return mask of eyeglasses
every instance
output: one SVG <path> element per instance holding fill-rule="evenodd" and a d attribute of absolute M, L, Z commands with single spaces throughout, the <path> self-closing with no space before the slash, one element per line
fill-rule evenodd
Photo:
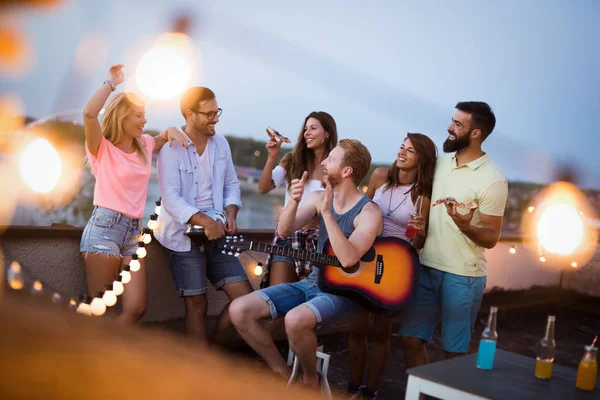
<path fill-rule="evenodd" d="M 202 114 L 206 116 L 208 120 L 212 120 L 216 117 L 220 117 L 220 114 L 221 116 L 223 110 L 220 108 L 218 108 L 217 111 L 204 112 L 197 110 L 191 110 L 192 112 Z"/>

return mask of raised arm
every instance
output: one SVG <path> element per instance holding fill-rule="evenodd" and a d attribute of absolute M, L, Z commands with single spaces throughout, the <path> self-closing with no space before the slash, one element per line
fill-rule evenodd
<path fill-rule="evenodd" d="M 273 179 L 272 172 L 276 165 L 281 146 L 283 142 L 279 140 L 272 136 L 267 143 L 266 148 L 268 153 L 268 157 L 264 167 L 260 178 L 258 187 L 261 194 L 265 194 L 268 193 L 276 187 L 276 185 Z M 282 162 L 283 165 L 283 159 Z"/>
<path fill-rule="evenodd" d="M 282 236 L 288 236 L 308 223 L 317 215 L 317 204 L 321 199 L 322 191 L 317 191 L 313 192 L 306 198 L 301 206 L 298 206 L 304 192 L 304 187 L 305 183 L 308 178 L 308 173 L 306 170 L 301 179 L 296 179 L 292 180 L 290 188 L 291 194 L 291 198 L 282 211 L 278 224 L 278 234 Z"/>
<path fill-rule="evenodd" d="M 157 152 L 168 142 L 170 146 L 172 146 L 172 142 L 176 141 L 181 144 L 184 148 L 188 148 L 188 140 L 186 136 L 178 129 L 174 127 L 169 127 L 158 135 L 154 137 L 155 139 L 155 143 L 154 152 Z"/>
<path fill-rule="evenodd" d="M 101 126 L 98 120 L 98 116 L 110 94 L 113 90 L 113 86 L 108 82 L 102 85 L 91 98 L 85 106 L 83 115 L 86 146 L 91 154 L 96 156 L 102 139 L 102 133 Z M 124 64 L 113 65 L 109 70 L 108 79 L 115 87 L 124 81 L 124 75 L 122 69 Z"/>

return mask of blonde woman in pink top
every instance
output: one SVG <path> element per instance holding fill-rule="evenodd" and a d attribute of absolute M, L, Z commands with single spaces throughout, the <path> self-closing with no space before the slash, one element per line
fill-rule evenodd
<path fill-rule="evenodd" d="M 110 68 L 107 80 L 90 99 L 84 110 L 84 121 L 86 152 L 96 179 L 94 194 L 94 211 L 83 232 L 80 247 L 85 265 L 88 293 L 92 296 L 105 289 L 105 285 L 111 283 L 120 271 L 121 266 L 129 264 L 137 249 L 148 184 L 151 173 L 152 153 L 158 151 L 167 142 L 177 141 L 186 147 L 187 141 L 184 135 L 175 128 L 170 128 L 155 137 L 142 133 L 146 122 L 143 101 L 132 93 L 119 93 L 108 102 L 101 124 L 98 120 L 98 116 L 109 96 L 124 79 L 121 63 Z M 144 260 L 140 259 L 141 268 L 134 273 L 122 296 L 123 312 L 118 318 L 121 322 L 134 323 L 144 314 L 146 307 L 146 278 Z"/>

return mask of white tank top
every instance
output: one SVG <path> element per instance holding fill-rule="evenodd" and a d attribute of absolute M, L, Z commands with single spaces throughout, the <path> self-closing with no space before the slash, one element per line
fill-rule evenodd
<path fill-rule="evenodd" d="M 273 169 L 272 174 L 272 179 L 275 185 L 278 186 L 285 184 L 286 192 L 285 197 L 284 208 L 287 204 L 291 197 L 291 196 L 286 178 L 286 170 L 282 167 L 278 165 Z M 312 192 L 324 189 L 320 180 L 309 180 L 305 185 L 305 189 L 302 197 L 300 203 Z"/>
<path fill-rule="evenodd" d="M 374 195 L 373 200 L 381 209 L 383 220 L 382 236 L 387 237 L 397 237 L 408 241 L 408 239 L 405 234 L 409 219 L 410 219 L 410 214 L 416 212 L 416 208 L 412 201 L 410 192 L 405 193 L 410 190 L 412 185 L 403 185 L 392 187 L 384 191 L 387 185 L 384 184 L 377 189 Z"/>

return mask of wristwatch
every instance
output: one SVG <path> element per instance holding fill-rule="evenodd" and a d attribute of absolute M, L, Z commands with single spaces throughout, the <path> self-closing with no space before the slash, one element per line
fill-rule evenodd
<path fill-rule="evenodd" d="M 111 88 L 111 91 L 115 91 L 116 89 L 116 85 L 110 80 L 106 80 L 102 83 L 105 84 L 109 84 Z"/>

